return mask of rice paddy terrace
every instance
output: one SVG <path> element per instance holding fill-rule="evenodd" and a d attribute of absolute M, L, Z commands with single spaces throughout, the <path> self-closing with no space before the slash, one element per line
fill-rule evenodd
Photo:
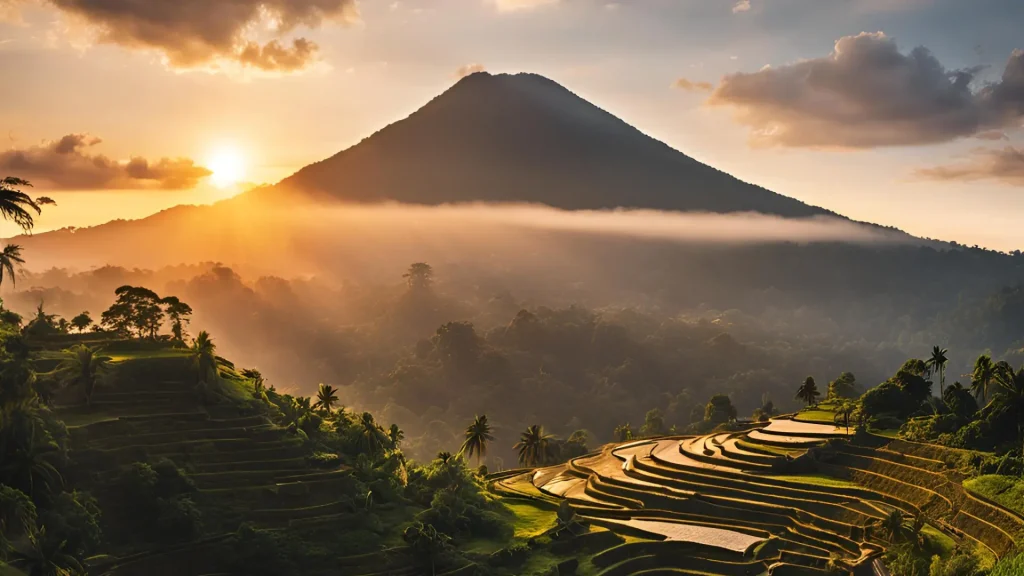
<path fill-rule="evenodd" d="M 648 575 L 793 576 L 861 575 L 885 573 L 878 560 L 890 544 L 881 522 L 897 509 L 908 518 L 925 518 L 923 531 L 953 542 L 974 545 L 982 554 L 1001 557 L 1010 552 L 1024 531 L 1024 517 L 965 492 L 960 476 L 947 465 L 956 450 L 889 439 L 865 433 L 851 435 L 845 428 L 782 417 L 744 431 L 689 437 L 665 437 L 605 446 L 601 451 L 559 465 L 494 477 L 493 490 L 508 497 L 570 502 L 581 519 L 634 539 L 596 554 L 591 561 L 602 576 Z"/>
<path fill-rule="evenodd" d="M 69 428 L 71 466 L 66 479 L 70 484 L 98 496 L 104 511 L 104 534 L 112 553 L 92 563 L 90 573 L 117 576 L 135 576 L 205 574 L 218 572 L 217 546 L 244 521 L 261 528 L 284 528 L 315 531 L 326 523 L 335 522 L 352 504 L 337 497 L 350 472 L 344 468 L 328 469 L 310 467 L 300 438 L 245 408 L 245 402 L 210 402 L 196 385 L 191 362 L 182 351 L 164 351 L 159 354 L 116 356 L 119 378 L 114 385 L 98 388 L 89 405 L 73 402 L 57 407 L 56 412 Z M 198 490 L 194 497 L 203 514 L 203 535 L 196 541 L 140 551 L 125 526 L 107 520 L 132 511 L 117 509 L 120 500 L 111 480 L 125 467 L 137 462 L 153 462 L 166 457 L 188 472 Z"/>

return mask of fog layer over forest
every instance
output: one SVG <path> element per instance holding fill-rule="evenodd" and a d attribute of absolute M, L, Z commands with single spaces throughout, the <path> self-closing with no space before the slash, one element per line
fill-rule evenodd
<path fill-rule="evenodd" d="M 696 215 L 646 211 L 568 212 L 529 206 L 372 206 L 320 209 L 257 210 L 240 199 L 209 208 L 180 207 L 145 220 L 19 238 L 30 270 L 2 294 L 7 307 L 29 317 L 38 305 L 67 319 L 87 309 L 96 320 L 114 299 L 114 289 L 127 283 L 181 298 L 196 310 L 189 331 L 209 330 L 223 355 L 243 367 L 257 367 L 277 389 L 311 395 L 319 382 L 341 386 L 340 401 L 351 409 L 375 411 L 381 421 L 398 423 L 406 432 L 408 451 L 420 458 L 459 447 L 462 431 L 474 415 L 486 413 L 495 426 L 494 456 L 511 465 L 511 446 L 524 427 L 538 423 L 564 439 L 577 430 L 588 430 L 591 445 L 611 439 L 613 427 L 628 421 L 639 428 L 649 410 L 659 408 L 666 428 L 699 420 L 710 395 L 727 392 L 743 417 L 770 398 L 778 408 L 795 408 L 794 390 L 810 374 L 823 384 L 850 370 L 864 389 L 885 380 L 909 355 L 923 356 L 934 343 L 951 347 L 950 375 L 965 372 L 968 361 L 987 348 L 1001 354 L 1017 347 L 1011 327 L 1024 308 L 1019 290 L 1021 258 L 973 249 L 937 249 L 897 232 L 830 218 L 790 220 L 758 215 Z M 418 262 L 430 264 L 431 272 L 402 277 Z"/>

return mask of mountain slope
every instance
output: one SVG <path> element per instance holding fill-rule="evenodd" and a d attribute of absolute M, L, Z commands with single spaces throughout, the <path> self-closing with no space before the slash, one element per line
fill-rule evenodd
<path fill-rule="evenodd" d="M 479 201 L 540 203 L 563 209 L 600 209 L 622 207 L 685 211 L 730 212 L 751 211 L 797 218 L 832 213 L 744 182 L 701 163 L 648 136 L 548 79 L 534 74 L 496 75 L 477 73 L 463 79 L 410 116 L 383 129 L 362 142 L 323 161 L 308 166 L 270 190 L 257 191 L 257 195 L 301 191 L 316 198 L 363 202 L 393 201 L 418 204 L 436 204 Z"/>

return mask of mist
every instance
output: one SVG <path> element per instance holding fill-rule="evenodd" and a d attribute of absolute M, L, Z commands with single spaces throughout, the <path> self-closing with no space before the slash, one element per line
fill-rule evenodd
<path fill-rule="evenodd" d="M 832 218 L 787 219 L 751 214 L 717 215 L 630 210 L 569 212 L 536 206 L 392 206 L 298 207 L 267 212 L 229 203 L 207 208 L 184 207 L 143 220 L 18 238 L 29 265 L 13 285 L 3 284 L 4 305 L 29 318 L 41 302 L 47 312 L 68 318 L 87 310 L 95 320 L 114 301 L 113 289 L 129 283 L 181 298 L 196 310 L 188 332 L 210 331 L 221 354 L 241 367 L 258 367 L 279 390 L 310 395 L 321 381 L 340 387 L 340 401 L 351 410 L 370 410 L 407 431 L 409 453 L 421 458 L 457 446 L 465 422 L 477 413 L 489 413 L 499 436 L 495 456 L 509 458 L 518 430 L 538 422 L 562 437 L 586 428 L 595 441 L 608 441 L 612 428 L 628 420 L 638 425 L 650 409 L 661 407 L 668 423 L 685 426 L 714 392 L 730 393 L 742 414 L 751 412 L 766 394 L 782 409 L 797 407 L 790 388 L 811 373 L 824 383 L 850 370 L 867 386 L 877 384 L 910 354 L 926 349 L 948 329 L 935 323 L 936 306 L 965 294 L 965 286 L 919 282 L 982 257 L 955 251 L 937 251 L 897 232 Z M 474 351 L 470 365 L 454 366 L 443 361 L 441 327 L 451 322 L 471 324 L 463 343 Z M 995 277 L 972 276 L 970 291 L 983 296 L 1010 282 L 1014 270 L 993 266 Z M 431 264 L 434 276 L 428 290 L 414 289 L 403 276 L 414 261 Z M 540 405 L 529 400 L 541 393 L 554 400 Z"/>

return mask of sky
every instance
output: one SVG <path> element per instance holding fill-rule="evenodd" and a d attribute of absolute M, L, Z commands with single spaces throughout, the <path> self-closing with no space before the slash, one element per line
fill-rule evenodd
<path fill-rule="evenodd" d="M 1005 250 L 1024 249 L 1024 111 L 1024 2 L 1013 0 L 239 0 L 0 0 L 0 73 L 6 79 L 0 107 L 0 176 L 21 176 L 58 203 L 39 218 L 37 231 L 141 217 L 178 204 L 211 203 L 258 184 L 275 182 L 307 164 L 328 157 L 417 109 L 471 70 L 544 74 L 672 147 L 742 179 L 856 219 L 900 228 L 916 235 Z"/>

